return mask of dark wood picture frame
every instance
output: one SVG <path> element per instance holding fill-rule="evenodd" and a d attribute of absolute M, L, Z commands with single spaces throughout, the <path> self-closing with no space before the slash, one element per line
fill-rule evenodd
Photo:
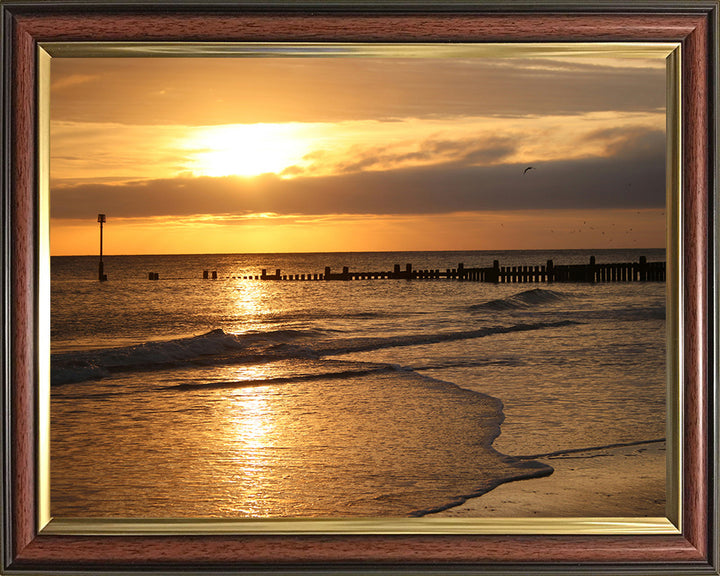
<path fill-rule="evenodd" d="M 718 168 L 717 130 L 718 0 L 599 1 L 592 3 L 555 1 L 523 2 L 303 2 L 83 0 L 2 0 L 2 173 L 3 333 L 2 337 L 3 467 L 2 571 L 8 574 L 101 572 L 224 573 L 272 572 L 497 573 L 719 574 L 718 514 L 717 275 L 716 205 Z M 673 42 L 681 43 L 682 274 L 682 354 L 683 409 L 682 530 L 677 534 L 605 535 L 481 534 L 401 535 L 344 534 L 134 535 L 96 536 L 44 534 L 37 527 L 37 302 L 38 126 L 37 107 L 38 47 L 44 42 L 81 42 L 85 41 L 210 42 Z"/>

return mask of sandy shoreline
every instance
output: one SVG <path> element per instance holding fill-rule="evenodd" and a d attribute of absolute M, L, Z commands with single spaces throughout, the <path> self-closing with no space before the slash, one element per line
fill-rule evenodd
<path fill-rule="evenodd" d="M 665 517 L 665 503 L 666 450 L 664 441 L 623 447 L 595 449 L 536 459 L 553 467 L 555 471 L 550 476 L 506 483 L 479 497 L 470 499 L 461 505 L 432 515 L 446 517 Z"/>

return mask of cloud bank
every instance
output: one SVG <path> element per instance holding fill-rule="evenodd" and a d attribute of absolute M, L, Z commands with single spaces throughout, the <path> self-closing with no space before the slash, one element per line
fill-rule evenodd
<path fill-rule="evenodd" d="M 179 59 L 150 58 L 108 59 L 57 58 L 52 60 L 52 114 L 53 120 L 144 125 L 202 125 L 267 122 L 335 122 L 347 120 L 450 117 L 463 116 L 571 115 L 605 111 L 654 112 L 665 107 L 665 67 L 663 59 L 643 60 L 641 67 L 627 59 L 598 58 L 593 62 L 532 58 L 433 58 L 247 58 Z"/>
<path fill-rule="evenodd" d="M 500 158 L 513 147 L 507 142 L 492 142 L 480 147 L 467 146 L 468 154 L 457 154 L 457 149 L 451 149 L 454 160 L 440 164 L 384 170 L 360 170 L 388 160 L 381 148 L 348 161 L 348 172 L 326 176 L 285 179 L 271 173 L 254 178 L 228 177 L 219 178 L 185 176 L 174 178 L 147 179 L 120 183 L 57 183 L 51 190 L 51 214 L 53 218 L 93 218 L 97 212 L 105 212 L 119 218 L 187 216 L 197 214 L 233 214 L 272 213 L 282 215 L 368 214 L 445 214 L 454 212 L 553 209 L 659 208 L 665 205 L 665 137 L 660 131 L 639 131 L 608 139 L 608 156 L 534 163 L 534 170 L 524 174 L 525 164 L 472 165 L 473 157 L 479 155 L 486 159 L 494 154 Z"/>

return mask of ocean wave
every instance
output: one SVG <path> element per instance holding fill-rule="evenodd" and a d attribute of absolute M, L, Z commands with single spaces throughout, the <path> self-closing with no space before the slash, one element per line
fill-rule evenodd
<path fill-rule="evenodd" d="M 472 305 L 468 308 L 472 311 L 492 310 L 496 311 L 520 309 L 524 309 L 567 299 L 570 296 L 564 293 L 546 289 L 537 288 L 528 290 L 501 299 L 497 299 L 478 304 Z"/>
<path fill-rule="evenodd" d="M 203 389 L 221 389 L 288 384 L 297 382 L 321 380 L 340 380 L 354 377 L 391 372 L 408 371 L 403 367 L 391 364 L 371 364 L 364 367 L 357 368 L 322 372 L 313 372 L 288 376 L 261 378 L 249 378 L 244 380 L 186 383 L 164 387 L 165 390 L 185 391 Z"/>
<path fill-rule="evenodd" d="M 304 340 L 316 339 L 321 332 L 317 330 L 293 330 L 289 329 L 241 334 L 226 333 L 221 329 L 216 329 L 201 335 L 164 341 L 149 341 L 138 345 L 77 352 L 53 354 L 51 361 L 51 384 L 56 385 L 99 379 L 116 372 L 162 369 L 192 364 L 202 365 L 235 363 L 241 361 L 255 361 L 277 357 L 312 357 L 312 351 L 299 343 Z"/>
<path fill-rule="evenodd" d="M 480 338 L 494 335 L 564 327 L 581 324 L 579 322 L 567 320 L 552 322 L 541 322 L 526 324 L 520 324 L 508 326 L 496 326 L 479 328 L 474 330 L 434 333 L 388 337 L 365 337 L 344 339 L 328 342 L 318 349 L 318 354 L 322 356 L 333 355 L 389 348 L 421 345 Z"/>
<path fill-rule="evenodd" d="M 441 358 L 426 364 L 414 364 L 408 367 L 414 371 L 441 370 L 455 368 L 469 368 L 495 366 L 508 366 L 515 367 L 523 365 L 524 361 L 519 358 L 491 358 L 468 359 L 464 360 L 455 358 L 443 359 Z"/>
<path fill-rule="evenodd" d="M 340 310 L 336 311 L 324 309 L 312 309 L 308 310 L 304 310 L 277 312 L 264 315 L 260 318 L 269 322 L 283 323 L 297 321 L 325 320 L 332 319 L 371 319 L 390 317 L 397 315 L 390 312 L 366 311 L 357 311 L 353 312 Z"/>
<path fill-rule="evenodd" d="M 248 363 L 261 363 L 284 359 L 311 359 L 347 353 L 473 339 L 499 334 L 572 326 L 579 323 L 572 321 L 565 321 L 485 327 L 472 330 L 379 337 L 336 338 L 321 330 L 281 330 L 238 334 L 226 333 L 220 328 L 201 335 L 164 341 L 151 341 L 132 346 L 53 354 L 51 361 L 51 380 L 52 386 L 100 379 L 120 372 L 159 370 L 190 366 L 213 366 Z"/>

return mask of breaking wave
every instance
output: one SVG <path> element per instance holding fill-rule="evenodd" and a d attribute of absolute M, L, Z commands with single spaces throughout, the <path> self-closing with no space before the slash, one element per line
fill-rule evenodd
<path fill-rule="evenodd" d="M 311 359 L 354 352 L 464 340 L 502 334 L 571 326 L 578 322 L 567 321 L 543 322 L 505 326 L 484 327 L 472 330 L 380 337 L 339 338 L 321 330 L 283 330 L 234 334 L 217 329 L 201 335 L 164 341 L 150 341 L 132 346 L 53 354 L 51 364 L 51 384 L 59 385 L 99 379 L 121 372 L 159 370 L 187 366 L 213 366 L 248 363 L 259 363 L 282 359 L 297 358 Z"/>
<path fill-rule="evenodd" d="M 545 304 L 564 300 L 570 297 L 566 294 L 551 290 L 537 288 L 525 291 L 504 298 L 492 300 L 468 307 L 473 311 L 488 310 L 498 311 L 507 310 L 524 309 L 534 307 Z"/>

